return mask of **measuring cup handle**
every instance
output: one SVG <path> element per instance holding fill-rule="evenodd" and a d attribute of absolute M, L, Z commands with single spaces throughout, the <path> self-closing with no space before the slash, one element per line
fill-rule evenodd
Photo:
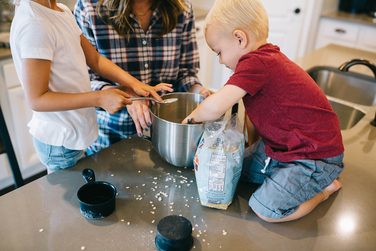
<path fill-rule="evenodd" d="M 95 175 L 93 170 L 88 168 L 87 168 L 82 171 L 82 175 L 85 180 L 87 183 L 94 182 L 95 182 Z"/>

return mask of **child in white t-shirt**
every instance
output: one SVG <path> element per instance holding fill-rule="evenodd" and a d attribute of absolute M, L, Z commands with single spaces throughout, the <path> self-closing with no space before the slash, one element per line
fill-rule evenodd
<path fill-rule="evenodd" d="M 171 85 L 163 84 L 152 87 L 142 83 L 134 78 L 96 51 L 83 35 L 68 7 L 53 0 L 16 0 L 16 11 L 12 23 L 10 35 L 11 50 L 17 74 L 24 89 L 27 103 L 33 111 L 33 116 L 28 125 L 34 138 L 34 143 L 38 156 L 51 172 L 75 165 L 78 160 L 85 156 L 84 150 L 96 140 L 98 135 L 98 130 L 95 107 L 100 107 L 111 113 L 115 113 L 124 106 L 133 103 L 128 99 L 131 95 L 119 89 L 110 89 L 92 92 L 87 67 L 88 66 L 103 77 L 126 87 L 128 91 L 135 95 L 146 96 L 150 94 L 158 100 L 162 100 L 156 92 L 163 90 L 172 91 Z"/>

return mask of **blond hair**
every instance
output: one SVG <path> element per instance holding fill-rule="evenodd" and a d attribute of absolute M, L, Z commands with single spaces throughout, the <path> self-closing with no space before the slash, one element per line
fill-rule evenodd
<path fill-rule="evenodd" d="M 244 30 L 242 29 L 248 30 L 254 34 L 259 39 L 268 37 L 269 27 L 268 17 L 266 12 L 262 4 L 259 0 L 216 0 L 214 5 L 208 14 L 205 21 L 205 32 L 210 24 L 215 24 L 219 27 L 222 32 L 227 33 L 231 33 L 235 30 L 239 29 Z"/>
<path fill-rule="evenodd" d="M 131 24 L 131 20 L 129 16 L 132 11 L 131 4 L 133 0 L 99 0 L 96 9 L 99 17 L 106 23 L 102 18 L 103 5 L 107 8 L 108 15 L 112 25 L 119 35 L 123 36 L 129 39 L 130 33 L 133 29 Z M 162 23 L 162 28 L 158 35 L 162 36 L 167 34 L 173 30 L 176 26 L 178 21 L 178 17 L 187 6 L 186 5 L 185 0 L 153 0 L 151 10 L 155 11 L 154 10 L 158 8 L 161 15 Z"/>

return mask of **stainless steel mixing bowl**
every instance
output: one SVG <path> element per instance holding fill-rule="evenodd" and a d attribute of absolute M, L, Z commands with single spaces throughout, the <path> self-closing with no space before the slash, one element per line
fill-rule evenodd
<path fill-rule="evenodd" d="M 170 93 L 162 96 L 162 99 L 174 98 L 178 98 L 178 101 L 170 105 L 165 106 L 161 105 L 153 106 L 150 109 L 152 117 L 151 136 L 151 141 L 154 147 L 161 157 L 169 163 L 179 167 L 188 167 L 193 166 L 193 159 L 204 128 L 204 124 L 194 124 L 184 125 L 180 123 L 205 99 L 202 95 L 191 93 Z"/>

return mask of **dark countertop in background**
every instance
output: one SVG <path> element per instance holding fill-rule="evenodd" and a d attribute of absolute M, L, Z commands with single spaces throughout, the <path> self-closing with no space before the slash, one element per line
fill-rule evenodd
<path fill-rule="evenodd" d="M 2 60 L 7 59 L 11 57 L 11 50 L 7 48 L 0 48 L 0 60 Z"/>

